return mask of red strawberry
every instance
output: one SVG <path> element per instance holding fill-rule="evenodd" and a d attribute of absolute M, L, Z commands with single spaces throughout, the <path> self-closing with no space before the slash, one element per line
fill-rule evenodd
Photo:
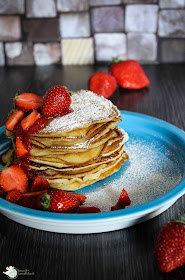
<path fill-rule="evenodd" d="M 75 212 L 78 208 L 80 204 L 79 200 L 73 196 L 69 193 L 65 191 L 58 189 L 54 189 L 49 192 L 50 193 L 45 194 L 41 197 L 40 202 L 43 207 L 43 209 L 48 210 L 54 212 L 61 212 L 66 213 Z"/>
<path fill-rule="evenodd" d="M 0 175 L 0 184 L 3 190 L 7 192 L 14 190 L 19 190 L 23 193 L 27 192 L 28 190 L 28 180 L 27 176 L 21 167 L 16 165 L 13 165 L 3 170 L 2 171 Z"/>
<path fill-rule="evenodd" d="M 24 112 L 27 112 L 41 108 L 43 101 L 43 97 L 37 95 L 32 93 L 21 93 L 23 94 L 16 95 L 15 98 L 15 103 L 18 108 Z"/>
<path fill-rule="evenodd" d="M 21 139 L 18 135 L 16 138 L 16 152 L 18 157 L 20 157 L 25 156 L 28 152 Z"/>
<path fill-rule="evenodd" d="M 32 126 L 41 116 L 35 109 L 34 111 L 33 111 L 25 118 L 21 121 L 21 125 L 24 131 L 25 130 L 26 130 Z"/>
<path fill-rule="evenodd" d="M 96 207 L 88 207 L 82 206 L 84 207 L 80 207 L 78 213 L 98 213 L 102 211 L 98 208 Z"/>
<path fill-rule="evenodd" d="M 41 209 L 41 204 L 40 206 L 39 200 L 42 195 L 47 192 L 45 189 L 44 191 L 30 192 L 25 193 L 22 195 L 22 199 L 18 202 L 19 205 L 30 208 L 35 209 Z"/>
<path fill-rule="evenodd" d="M 180 221 L 171 221 L 166 224 L 161 230 L 158 237 L 155 248 L 155 256 L 158 266 L 159 270 L 163 272 L 169 272 L 180 266 L 181 266 L 185 264 L 185 216 L 181 216 Z"/>
<path fill-rule="evenodd" d="M 112 206 L 111 209 L 111 211 L 120 210 L 124 208 L 122 207 L 116 206 Z"/>
<path fill-rule="evenodd" d="M 40 191 L 41 190 L 41 186 L 43 181 L 41 177 L 39 176 L 37 176 L 34 180 L 32 184 L 31 185 L 30 191 L 33 192 Z"/>
<path fill-rule="evenodd" d="M 140 89 L 149 85 L 150 84 L 149 80 L 146 75 L 143 69 L 139 63 L 137 61 L 133 60 L 127 60 L 129 61 L 124 61 L 116 63 L 113 63 L 110 68 L 110 70 L 111 74 L 115 77 L 117 82 L 121 87 L 129 89 Z"/>
<path fill-rule="evenodd" d="M 24 112 L 23 112 L 19 110 L 17 111 L 16 111 L 10 116 L 5 125 L 5 126 L 8 130 L 12 131 L 17 124 L 22 120 L 24 116 Z"/>
<path fill-rule="evenodd" d="M 42 114 L 48 116 L 54 116 L 61 113 L 62 112 L 67 109 L 68 109 L 71 103 L 71 98 L 69 93 L 67 89 L 66 88 L 59 85 L 55 85 L 57 86 L 52 86 L 46 93 L 44 97 L 42 109 Z"/>
<path fill-rule="evenodd" d="M 81 194 L 70 192 L 70 194 L 77 198 L 79 201 L 81 206 L 83 203 L 84 203 L 87 198 L 86 196 Z"/>
<path fill-rule="evenodd" d="M 9 191 L 6 196 L 6 200 L 10 201 L 11 202 L 16 203 L 21 199 L 22 195 L 23 194 L 19 191 L 21 190 L 12 190 L 14 191 Z"/>
<path fill-rule="evenodd" d="M 50 187 L 48 182 L 47 179 L 43 178 L 42 179 L 41 190 L 50 190 Z"/>
<path fill-rule="evenodd" d="M 122 208 L 130 204 L 131 202 L 130 198 L 129 198 L 128 194 L 125 189 L 123 189 L 120 195 L 118 202 L 116 206 L 118 207 L 122 207 Z"/>
<path fill-rule="evenodd" d="M 105 72 L 97 72 L 90 76 L 88 83 L 88 86 L 90 90 L 99 95 L 101 95 L 106 98 L 108 98 L 113 94 L 116 89 L 117 85 L 116 79 L 111 75 Z"/>

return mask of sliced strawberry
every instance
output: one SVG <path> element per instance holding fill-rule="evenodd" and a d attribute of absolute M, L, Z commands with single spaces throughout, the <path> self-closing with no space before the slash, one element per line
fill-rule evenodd
<path fill-rule="evenodd" d="M 25 130 L 26 130 L 32 126 L 41 116 L 35 109 L 33 112 L 32 112 L 25 118 L 21 121 L 21 125 L 24 131 Z"/>
<path fill-rule="evenodd" d="M 49 182 L 46 180 L 48 179 L 42 178 L 41 190 L 50 190 Z"/>
<path fill-rule="evenodd" d="M 7 121 L 5 125 L 5 126 L 8 130 L 13 131 L 13 130 L 18 123 L 22 120 L 24 116 L 24 112 L 23 112 L 19 110 L 17 111 L 15 111 L 10 117 Z"/>
<path fill-rule="evenodd" d="M 84 203 L 87 198 L 86 196 L 81 194 L 70 192 L 70 194 L 77 198 L 79 201 L 81 206 L 83 203 Z"/>
<path fill-rule="evenodd" d="M 96 207 L 87 207 L 83 206 L 79 208 L 78 213 L 98 213 L 102 211 L 98 208 Z"/>
<path fill-rule="evenodd" d="M 28 187 L 28 180 L 27 176 L 21 167 L 16 165 L 13 165 L 9 167 L 3 170 L 2 170 L 0 178 L 0 184 L 3 190 L 7 192 L 14 190 L 19 190 L 23 193 L 27 192 L 29 188 Z"/>
<path fill-rule="evenodd" d="M 41 177 L 39 176 L 37 176 L 34 180 L 32 184 L 31 185 L 30 191 L 33 192 L 40 191 L 41 189 L 42 183 L 43 181 Z"/>
<path fill-rule="evenodd" d="M 129 198 L 128 194 L 125 189 L 123 189 L 120 195 L 118 202 L 116 206 L 119 207 L 123 207 L 128 206 L 131 202 L 130 198 Z"/>
<path fill-rule="evenodd" d="M 23 194 L 19 191 L 21 190 L 12 190 L 14 191 L 9 191 L 6 196 L 6 200 L 10 201 L 11 202 L 16 203 L 21 199 L 22 195 Z"/>
<path fill-rule="evenodd" d="M 18 108 L 24 112 L 27 112 L 41 108 L 43 101 L 43 97 L 37 95 L 32 93 L 24 93 L 17 95 L 15 98 L 15 103 Z"/>
<path fill-rule="evenodd" d="M 16 138 L 16 152 L 18 157 L 20 157 L 25 156 L 28 152 L 21 139 L 18 135 Z"/>
<path fill-rule="evenodd" d="M 116 206 L 112 206 L 111 209 L 111 211 L 120 210 L 124 208 L 122 207 Z"/>
<path fill-rule="evenodd" d="M 20 200 L 18 204 L 22 206 L 34 209 L 41 209 L 41 206 L 39 202 L 40 195 L 41 197 L 44 193 L 48 192 L 44 190 L 45 191 L 29 192 L 25 193 L 22 195 L 22 199 Z"/>

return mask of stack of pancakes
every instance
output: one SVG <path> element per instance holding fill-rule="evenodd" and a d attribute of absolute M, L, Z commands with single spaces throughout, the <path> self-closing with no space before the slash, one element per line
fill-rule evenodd
<path fill-rule="evenodd" d="M 128 139 L 128 134 L 116 126 L 121 120 L 121 115 L 117 108 L 108 100 L 89 91 L 82 90 L 71 95 L 71 104 L 72 112 L 64 116 L 55 118 L 42 130 L 34 134 L 30 135 L 32 146 L 29 156 L 31 172 L 47 179 L 51 187 L 66 190 L 76 190 L 100 180 L 104 179 L 120 169 L 121 165 L 128 159 L 128 155 L 124 152 L 124 144 Z"/>

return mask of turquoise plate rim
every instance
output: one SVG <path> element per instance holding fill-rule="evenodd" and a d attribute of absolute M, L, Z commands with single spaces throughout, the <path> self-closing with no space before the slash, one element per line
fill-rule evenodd
<path fill-rule="evenodd" d="M 142 204 L 121 210 L 107 212 L 82 214 L 73 213 L 75 214 L 59 213 L 55 213 L 36 210 L 17 205 L 9 202 L 4 199 L 0 198 L 0 211 L 1 209 L 5 212 L 14 212 L 11 214 L 18 215 L 23 215 L 29 218 L 33 218 L 42 219 L 46 221 L 49 220 L 69 221 L 73 222 L 78 221 L 101 220 L 125 218 L 129 219 L 129 217 L 134 215 L 138 216 L 145 213 L 150 213 L 163 206 L 177 199 L 182 196 L 185 192 L 185 177 L 180 183 L 171 190 L 161 196 L 157 198 Z M 123 119 L 125 123 L 131 121 L 140 122 L 144 125 L 149 125 L 149 132 L 154 127 L 158 129 L 158 131 L 155 130 L 157 135 L 160 130 L 164 130 L 174 136 L 180 145 L 185 147 L 185 132 L 177 127 L 167 122 L 152 116 L 147 115 L 134 112 L 120 110 Z M 180 148 L 183 158 L 185 158 L 185 150 Z M 4 126 L 0 128 L 0 134 L 4 133 Z"/>

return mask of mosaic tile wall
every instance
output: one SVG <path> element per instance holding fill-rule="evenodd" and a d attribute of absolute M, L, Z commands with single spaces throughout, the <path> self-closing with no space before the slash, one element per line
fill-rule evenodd
<path fill-rule="evenodd" d="M 52 64 L 77 65 L 99 63 L 112 60 L 112 57 L 118 57 L 123 60 L 128 59 L 135 59 L 142 63 L 185 62 L 185 0 L 147 0 L 143 1 L 135 0 L 26 0 L 0 0 L 0 65 L 47 65 Z"/>

